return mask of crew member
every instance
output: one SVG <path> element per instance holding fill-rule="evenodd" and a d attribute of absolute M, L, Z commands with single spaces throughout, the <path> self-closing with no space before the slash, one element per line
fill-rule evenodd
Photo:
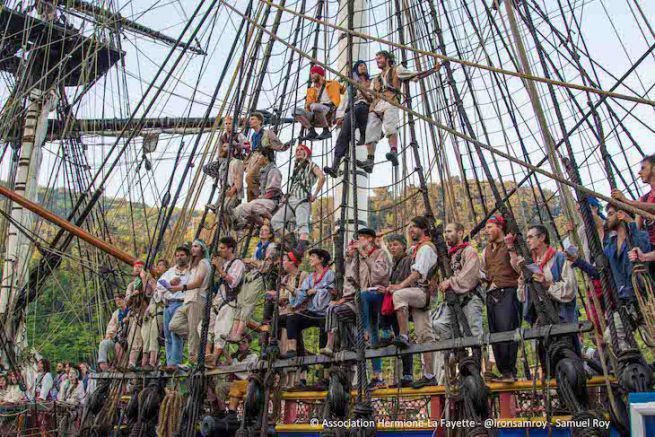
<path fill-rule="evenodd" d="M 429 289 L 427 283 L 434 274 L 438 258 L 435 248 L 429 237 L 430 222 L 425 216 L 419 216 L 412 219 L 409 230 L 411 238 L 415 244 L 412 251 L 413 255 L 413 262 L 410 275 L 400 283 L 389 285 L 386 290 L 393 295 L 393 302 L 399 326 L 399 334 L 394 340 L 394 344 L 400 348 L 408 348 L 411 344 L 409 338 L 409 318 L 410 310 L 414 323 L 415 333 L 419 344 L 434 342 L 435 336 L 431 326 L 428 311 L 430 299 Z M 423 377 L 414 383 L 412 387 L 419 388 L 429 385 L 436 385 L 436 381 L 433 371 L 433 352 L 425 352 L 423 356 Z"/>
<path fill-rule="evenodd" d="M 338 82 L 325 79 L 325 71 L 321 66 L 315 65 L 310 68 L 311 85 L 307 90 L 307 94 L 305 102 L 305 108 L 295 108 L 294 114 L 295 118 L 303 127 L 307 133 L 299 140 L 304 141 L 322 140 L 330 138 L 331 136 L 329 129 L 332 117 L 341 100 L 341 87 Z M 320 135 L 316 132 L 315 127 L 320 127 L 324 129 Z"/>
<path fill-rule="evenodd" d="M 373 92 L 373 101 L 370 106 L 370 110 L 367 122 L 366 135 L 367 158 L 364 162 L 358 160 L 357 164 L 367 172 L 372 173 L 374 162 L 376 145 L 379 140 L 383 138 L 383 131 L 389 142 L 390 150 L 385 156 L 394 166 L 398 166 L 398 142 L 399 108 L 390 103 L 389 100 L 400 106 L 402 92 L 401 87 L 402 81 L 408 80 L 417 81 L 439 70 L 440 63 L 434 68 L 425 72 L 413 72 L 401 65 L 395 65 L 394 55 L 384 49 L 376 54 L 376 63 L 381 73 L 371 81 L 370 87 Z"/>
<path fill-rule="evenodd" d="M 319 167 L 311 159 L 311 150 L 303 144 L 299 144 L 296 149 L 295 156 L 295 163 L 286 198 L 280 205 L 276 213 L 271 220 L 271 224 L 276 233 L 280 233 L 284 227 L 290 223 L 295 223 L 295 230 L 298 235 L 299 243 L 299 249 L 302 253 L 308 245 L 311 222 L 311 205 L 317 198 L 324 184 L 325 176 Z"/>
<path fill-rule="evenodd" d="M 369 111 L 369 106 L 372 100 L 372 96 L 364 90 L 370 88 L 370 78 L 365 61 L 360 60 L 353 65 L 352 72 L 352 78 L 361 87 L 347 87 L 346 93 L 342 99 L 336 112 L 336 125 L 341 128 L 336 142 L 334 160 L 332 165 L 324 167 L 324 172 L 334 178 L 338 175 L 338 171 L 341 161 L 349 150 L 351 141 L 352 125 L 354 120 L 355 132 L 357 140 L 357 144 L 363 144 L 365 137 L 366 128 Z M 351 102 L 350 94 L 354 95 L 354 102 Z M 349 112 L 353 106 L 353 113 Z M 359 135 L 357 139 L 357 132 Z"/>

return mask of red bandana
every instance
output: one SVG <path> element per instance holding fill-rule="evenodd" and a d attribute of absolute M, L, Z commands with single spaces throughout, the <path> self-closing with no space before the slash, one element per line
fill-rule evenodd
<path fill-rule="evenodd" d="M 320 283 L 323 279 L 329 269 L 329 267 L 325 267 L 323 271 L 317 279 L 317 272 L 314 272 L 312 275 L 313 282 L 313 286 L 316 286 L 316 284 Z"/>
<path fill-rule="evenodd" d="M 465 242 L 449 248 L 448 253 L 450 255 L 452 255 L 457 252 L 461 249 L 463 249 L 471 245 L 469 244 L 471 243 Z"/>
<path fill-rule="evenodd" d="M 556 252 L 556 250 L 549 246 L 544 254 L 542 260 L 538 263 L 543 272 L 543 270 L 547 263 L 555 256 Z"/>

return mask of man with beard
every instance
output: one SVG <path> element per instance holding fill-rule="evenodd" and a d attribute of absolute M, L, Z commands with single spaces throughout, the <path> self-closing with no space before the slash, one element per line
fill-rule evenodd
<path fill-rule="evenodd" d="M 324 172 L 334 178 L 336 178 L 341 161 L 350 148 L 351 138 L 352 123 L 354 123 L 356 135 L 359 130 L 358 144 L 363 144 L 365 135 L 369 111 L 369 106 L 372 100 L 372 96 L 364 90 L 370 88 L 370 78 L 365 61 L 360 60 L 353 65 L 352 72 L 353 80 L 357 82 L 361 87 L 348 87 L 344 96 L 336 112 L 336 125 L 341 128 L 335 145 L 335 154 L 332 166 L 327 166 L 323 168 Z M 354 96 L 354 101 L 351 102 L 351 91 Z M 353 113 L 351 114 L 351 103 L 353 108 Z"/>
<path fill-rule="evenodd" d="M 655 215 L 655 155 L 651 155 L 643 158 L 639 172 L 639 176 L 643 183 L 649 185 L 650 191 L 637 200 L 630 200 L 625 197 L 622 192 L 616 189 L 612 191 L 612 197 L 615 199 L 637 208 L 641 209 L 651 214 Z M 637 227 L 648 232 L 650 244 L 655 246 L 655 220 L 649 219 L 638 215 L 637 220 Z"/>
<path fill-rule="evenodd" d="M 295 108 L 294 114 L 295 118 L 303 127 L 307 134 L 299 139 L 303 141 L 323 140 L 331 137 L 329 129 L 331 115 L 339 105 L 341 100 L 341 88 L 338 82 L 325 79 L 325 71 L 321 66 L 315 65 L 310 68 L 310 77 L 312 86 L 308 88 L 305 103 L 305 108 Z M 316 132 L 315 127 L 322 127 L 323 131 L 320 135 Z"/>
<path fill-rule="evenodd" d="M 439 285 L 439 289 L 445 298 L 445 293 L 451 291 L 455 293 L 467 322 L 473 336 L 480 336 L 483 332 L 482 319 L 483 299 L 480 288 L 480 260 L 476 251 L 470 244 L 464 241 L 464 226 L 459 223 L 451 223 L 446 226 L 444 234 L 445 240 L 449 248 L 450 263 L 453 273 L 451 277 L 442 281 Z M 438 340 L 445 340 L 453 337 L 453 330 L 454 316 L 450 307 L 444 300 L 433 313 L 432 324 Z M 444 352 L 437 352 L 436 356 L 437 360 L 437 381 L 441 380 L 444 363 Z M 479 347 L 474 349 L 474 355 L 477 355 L 478 363 L 481 364 L 481 353 Z M 460 321 L 459 332 L 464 335 L 463 328 Z"/>
<path fill-rule="evenodd" d="M 513 246 L 509 248 L 505 241 L 506 220 L 501 215 L 492 215 L 485 224 L 485 230 L 488 240 L 488 245 L 484 248 L 481 258 L 481 267 L 482 279 L 487 285 L 487 313 L 489 333 L 512 331 L 518 328 L 521 322 L 521 307 L 517 297 L 517 292 L 519 273 L 513 266 L 510 259 L 510 251 L 515 250 Z M 506 342 L 492 344 L 493 352 L 496 364 L 501 373 L 500 382 L 514 382 L 517 374 L 516 363 L 517 358 L 518 344 L 514 342 Z"/>
<path fill-rule="evenodd" d="M 390 151 L 386 156 L 393 166 L 398 166 L 398 127 L 400 119 L 399 108 L 390 103 L 389 100 L 400 106 L 402 93 L 402 81 L 408 80 L 417 81 L 435 72 L 440 68 L 440 64 L 430 70 L 423 72 L 413 72 L 401 65 L 395 65 L 394 55 L 385 50 L 377 52 L 375 59 L 378 67 L 381 71 L 380 75 L 374 78 L 371 82 L 370 88 L 373 92 L 373 100 L 370 106 L 366 130 L 367 159 L 363 162 L 358 160 L 357 164 L 367 172 L 372 173 L 374 162 L 376 145 L 385 135 L 389 140 Z"/>
<path fill-rule="evenodd" d="M 399 334 L 394 340 L 394 344 L 401 349 L 407 349 L 411 344 L 409 338 L 409 320 L 410 310 L 413 320 L 418 344 L 430 343 L 435 341 L 435 336 L 430 322 L 428 310 L 430 297 L 427 283 L 434 274 L 438 259 L 436 249 L 429 236 L 430 223 L 427 217 L 417 216 L 411 220 L 409 232 L 413 242 L 412 254 L 413 262 L 409 276 L 397 284 L 389 285 L 386 290 L 393 295 L 393 303 L 399 327 Z M 433 373 L 433 352 L 425 352 L 423 356 L 423 377 L 413 384 L 414 389 L 437 384 Z"/>
<path fill-rule="evenodd" d="M 311 151 L 305 144 L 299 144 L 296 149 L 295 155 L 296 159 L 287 194 L 286 200 L 282 202 L 276 213 L 271 220 L 271 225 L 276 233 L 281 233 L 282 229 L 290 222 L 295 223 L 295 229 L 299 239 L 299 251 L 303 253 L 309 242 L 309 237 L 311 222 L 311 206 L 319 194 L 325 181 L 325 176 L 318 166 L 311 159 Z"/>
<path fill-rule="evenodd" d="M 188 337 L 188 345 L 189 359 L 192 363 L 196 363 L 199 350 L 200 338 L 198 331 L 203 315 L 212 273 L 212 268 L 210 262 L 210 250 L 202 239 L 195 239 L 190 247 L 191 258 L 189 266 L 189 277 L 187 283 L 180 281 L 177 285 L 173 285 L 169 288 L 171 292 L 183 292 L 183 305 L 174 313 L 168 328 L 177 335 Z"/>
<path fill-rule="evenodd" d="M 633 249 L 646 253 L 652 250 L 647 231 L 638 230 L 633 216 L 629 213 L 619 209 L 608 203 L 607 208 L 607 230 L 604 243 L 604 251 L 608 261 L 619 299 L 619 306 L 624 305 L 628 308 L 637 308 L 635 292 L 632 285 L 633 263 L 630 259 L 628 237 L 630 236 L 634 245 Z M 618 335 L 623 338 L 623 328 L 620 322 L 620 318 L 615 314 Z"/>
<path fill-rule="evenodd" d="M 163 325 L 165 340 L 166 362 L 166 370 L 171 371 L 175 371 L 177 367 L 182 362 L 184 345 L 183 337 L 171 331 L 169 327 L 170 322 L 178 309 L 183 305 L 184 299 L 184 291 L 172 292 L 169 288 L 172 286 L 188 284 L 189 276 L 190 249 L 188 245 L 184 244 L 177 247 L 175 251 L 175 265 L 164 273 L 159 279 L 156 292 L 160 295 L 165 307 L 163 321 Z"/>

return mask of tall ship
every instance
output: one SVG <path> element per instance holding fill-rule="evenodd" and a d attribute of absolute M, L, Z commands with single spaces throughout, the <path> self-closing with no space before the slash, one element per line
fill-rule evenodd
<path fill-rule="evenodd" d="M 0 265 L 0 434 L 10 436 L 569 436 L 655 436 L 655 146 L 655 3 L 641 0 L 101 0 L 0 0 Z"/>

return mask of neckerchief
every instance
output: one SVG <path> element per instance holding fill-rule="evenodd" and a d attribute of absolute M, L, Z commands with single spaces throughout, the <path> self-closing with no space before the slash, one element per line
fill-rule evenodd
<path fill-rule="evenodd" d="M 129 307 L 126 307 L 125 310 L 119 308 L 118 313 L 118 318 L 119 324 L 122 324 L 126 316 L 127 318 L 127 316 L 129 312 Z"/>
<path fill-rule="evenodd" d="M 412 258 L 415 259 L 420 248 L 431 241 L 429 236 L 425 236 L 420 239 L 418 243 L 412 246 Z"/>
<path fill-rule="evenodd" d="M 261 147 L 262 140 L 264 132 L 264 128 L 262 127 L 259 132 L 253 132 L 251 139 L 252 144 L 252 148 L 251 151 L 253 152 L 259 148 Z"/>
<path fill-rule="evenodd" d="M 471 243 L 466 242 L 462 243 L 452 247 L 449 247 L 448 252 L 449 255 L 452 255 L 456 253 L 460 250 L 462 250 L 467 247 L 471 245 L 469 244 Z"/>
<path fill-rule="evenodd" d="M 263 260 L 265 256 L 266 252 L 267 249 L 270 243 L 270 240 L 265 243 L 264 243 L 260 240 L 257 245 L 256 247 L 255 254 L 255 259 L 258 260 Z"/>
<path fill-rule="evenodd" d="M 323 271 L 317 279 L 317 272 L 313 272 L 312 274 L 312 278 L 313 282 L 312 287 L 313 287 L 317 286 L 315 285 L 321 282 L 329 269 L 328 267 L 325 267 Z"/>
<path fill-rule="evenodd" d="M 549 246 L 544 254 L 542 260 L 538 263 L 543 272 L 543 270 L 547 263 L 555 256 L 556 252 L 553 248 Z"/>

